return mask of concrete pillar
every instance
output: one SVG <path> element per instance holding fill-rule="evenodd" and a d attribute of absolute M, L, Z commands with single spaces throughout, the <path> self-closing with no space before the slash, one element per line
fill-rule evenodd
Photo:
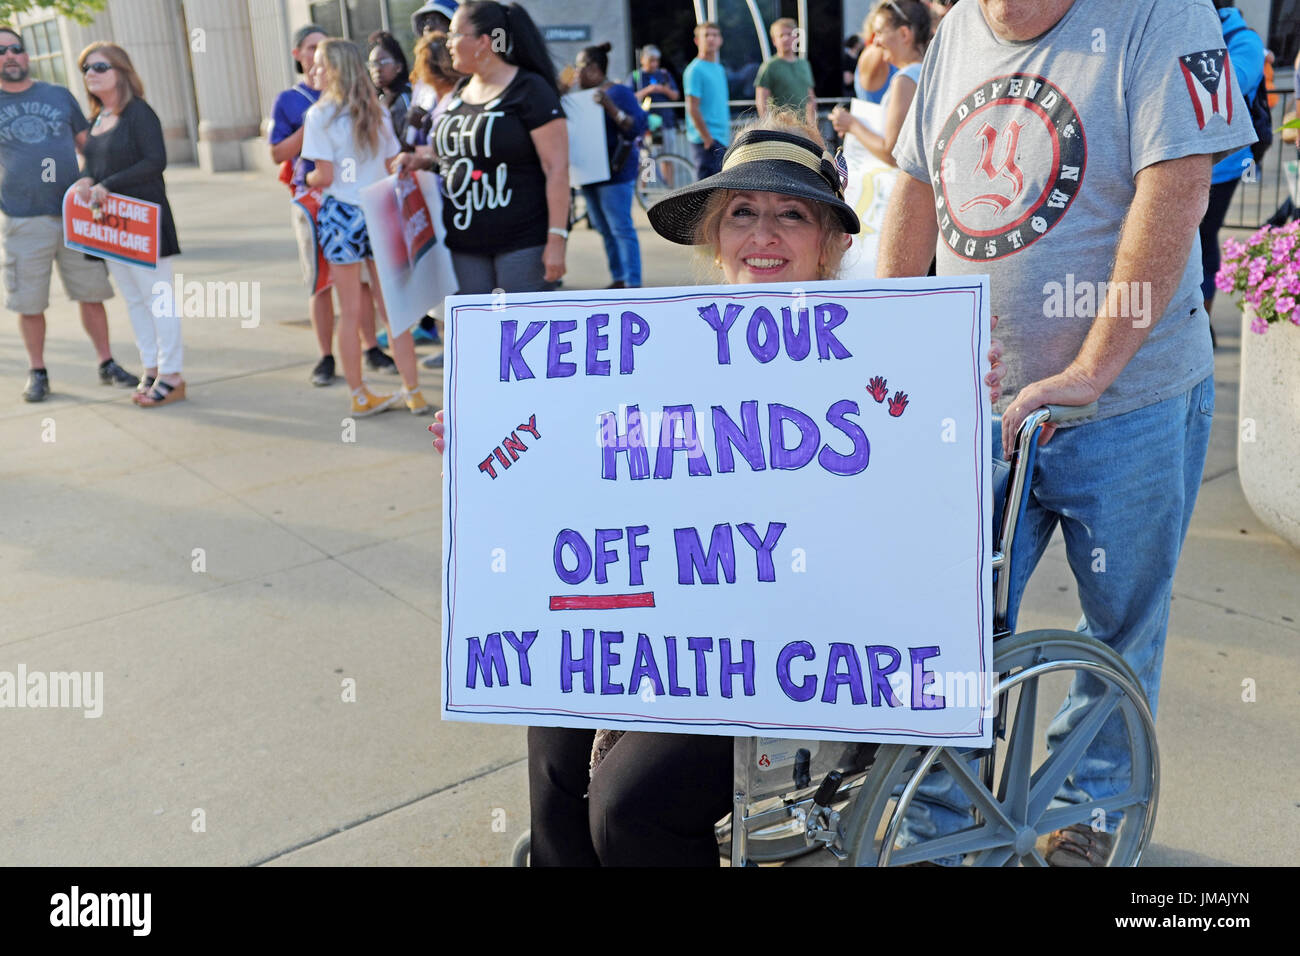
<path fill-rule="evenodd" d="M 293 39 L 288 33 L 284 4 L 279 0 L 247 0 L 247 4 L 258 87 L 259 115 L 264 121 L 269 119 L 275 99 L 281 91 L 293 85 L 298 79 L 289 53 Z"/>
<path fill-rule="evenodd" d="M 173 5 L 167 0 L 112 0 L 108 9 L 117 43 L 128 53 L 145 87 L 145 98 L 157 114 L 162 126 L 169 162 L 194 162 L 194 154 L 190 125 L 193 95 L 189 67 L 185 54 L 183 33 Z"/>
<path fill-rule="evenodd" d="M 259 101 L 247 5 L 231 0 L 182 0 L 198 111 L 198 162 L 205 171 L 218 172 L 243 169 L 240 140 L 260 135 Z"/>

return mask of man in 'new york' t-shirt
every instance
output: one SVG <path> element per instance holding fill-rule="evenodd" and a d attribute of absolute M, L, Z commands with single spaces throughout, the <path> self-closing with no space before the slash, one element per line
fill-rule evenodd
<path fill-rule="evenodd" d="M 1231 151 L 1255 138 L 1241 94 L 1235 87 L 1217 18 L 1208 0 L 1043 0 L 1039 3 L 981 0 L 954 6 L 926 55 L 914 104 L 894 153 L 902 174 L 894 189 L 878 258 L 879 275 L 920 275 L 936 254 L 938 275 L 987 273 L 1003 358 L 993 371 L 1002 436 L 1011 436 L 1031 410 L 1046 403 L 1100 406 L 1094 419 L 1057 432 L 1039 451 L 1031 497 L 1013 553 L 1008 626 L 1013 628 L 1019 593 L 1059 522 L 1084 611 L 1082 630 L 1116 648 L 1133 668 L 1155 710 L 1174 570 L 1199 486 L 1213 410 L 1212 352 L 1199 287 L 1198 224 L 1207 203 L 1212 154 Z M 1052 865 L 1095 865 L 1106 862 L 1120 816 L 1114 813 L 1095 830 L 1087 807 L 1127 785 L 1128 745 L 1114 720 L 1099 733 L 1056 799 L 1081 811 L 1054 832 L 1046 853 Z M 969 825 L 965 800 L 947 778 L 928 782 L 905 823 L 903 842 L 914 842 Z M 1099 684 L 1080 679 L 1048 734 L 1055 747 L 1096 701 Z"/>
<path fill-rule="evenodd" d="M 45 400 L 51 389 L 43 360 L 51 273 L 56 263 L 67 294 L 78 304 L 83 325 L 99 357 L 99 377 L 102 384 L 135 387 L 139 380 L 112 360 L 104 301 L 114 295 L 104 263 L 63 245 L 62 200 L 79 175 L 77 148 L 84 142 L 89 125 L 72 94 L 65 88 L 30 79 L 29 58 L 18 33 L 0 28 L 0 179 L 0 237 L 4 250 L 6 308 L 20 315 L 19 324 L 30 366 L 23 398 L 31 403 Z"/>

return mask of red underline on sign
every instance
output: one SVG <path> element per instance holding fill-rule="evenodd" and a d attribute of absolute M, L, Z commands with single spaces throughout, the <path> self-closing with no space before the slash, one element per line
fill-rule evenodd
<path fill-rule="evenodd" d="M 573 610 L 596 609 L 602 610 L 638 607 L 655 607 L 653 591 L 627 594 L 550 596 L 549 610 Z"/>

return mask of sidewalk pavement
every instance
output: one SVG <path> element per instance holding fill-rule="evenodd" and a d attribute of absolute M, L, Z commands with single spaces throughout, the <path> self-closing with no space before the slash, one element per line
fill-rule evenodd
<path fill-rule="evenodd" d="M 77 865 L 190 864 L 501 864 L 528 821 L 524 729 L 438 720 L 441 507 L 437 465 L 423 419 L 398 410 L 357 422 L 354 442 L 344 441 L 347 388 L 312 389 L 306 378 L 316 357 L 282 187 L 265 173 L 209 175 L 177 167 L 166 178 L 184 250 L 176 271 L 189 279 L 259 283 L 261 320 L 249 329 L 236 317 L 185 320 L 187 402 L 154 411 L 134 408 L 127 393 L 98 385 L 93 352 L 57 282 L 48 316 L 47 362 L 54 394 L 42 405 L 20 401 L 26 362 L 13 320 L 0 339 L 0 608 L 0 671 L 103 671 L 103 716 L 88 720 L 79 711 L 7 709 L 0 713 L 0 863 Z M 1219 404 L 1206 478 L 1178 575 L 1159 720 L 1163 783 L 1150 864 L 1291 864 L 1300 810 L 1293 742 L 1300 628 L 1300 555 L 1260 527 L 1243 500 L 1234 468 L 1239 322 L 1223 297 L 1217 310 Z M 1022 627 L 1070 626 L 1079 614 L 1060 541 L 1049 550 L 1022 609 Z M 647 285 L 687 284 L 694 280 L 690 252 L 656 238 L 638 212 Z M 580 228 L 569 243 L 567 288 L 604 287 L 609 281 L 598 236 Z M 108 304 L 116 359 L 133 372 L 139 364 L 120 297 Z M 441 372 L 421 371 L 427 397 L 441 398 Z M 1253 703 L 1242 700 L 1247 679 L 1256 685 Z"/>

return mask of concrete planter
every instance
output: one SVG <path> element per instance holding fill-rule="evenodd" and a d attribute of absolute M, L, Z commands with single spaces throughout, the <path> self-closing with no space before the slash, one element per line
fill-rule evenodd
<path fill-rule="evenodd" d="M 1239 479 L 1248 504 L 1262 523 L 1300 550 L 1300 328 L 1289 322 L 1272 323 L 1263 336 L 1249 330 L 1255 313 L 1248 307 L 1243 311 L 1238 444 Z"/>

